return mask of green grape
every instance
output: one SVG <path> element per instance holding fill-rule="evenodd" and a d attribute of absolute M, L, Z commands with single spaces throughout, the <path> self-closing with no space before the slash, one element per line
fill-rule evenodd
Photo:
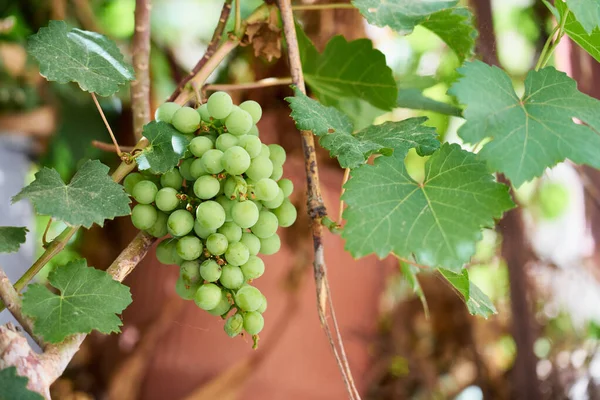
<path fill-rule="evenodd" d="M 255 183 L 254 188 L 254 194 L 258 200 L 267 201 L 274 200 L 278 193 L 279 193 L 280 189 L 275 181 L 267 178 L 263 178 Z"/>
<path fill-rule="evenodd" d="M 146 170 L 141 172 L 144 177 L 145 180 L 148 180 L 154 183 L 158 186 L 159 184 L 160 186 L 160 176 L 155 174 L 154 174 L 148 170 Z"/>
<path fill-rule="evenodd" d="M 542 185 L 538 191 L 537 195 L 538 205 L 542 215 L 546 219 L 550 220 L 555 219 L 563 215 L 568 208 L 570 201 L 570 194 L 568 188 L 564 184 L 557 182 L 547 182 Z"/>
<path fill-rule="evenodd" d="M 212 283 L 207 283 L 209 284 L 204 284 L 199 287 L 194 296 L 194 300 L 197 306 L 205 310 L 209 310 L 213 309 L 218 306 L 221 300 L 222 296 L 222 292 L 220 288 L 216 285 Z"/>
<path fill-rule="evenodd" d="M 240 267 L 243 273 L 244 277 L 246 281 L 256 279 L 263 275 L 265 270 L 265 266 L 263 261 L 258 257 L 254 255 L 251 255 L 246 263 L 245 263 Z"/>
<path fill-rule="evenodd" d="M 165 212 L 169 212 L 175 210 L 180 205 L 180 200 L 177 196 L 178 194 L 177 190 L 170 187 L 166 187 L 159 190 L 156 195 L 155 201 L 156 207 L 160 210 Z"/>
<path fill-rule="evenodd" d="M 196 292 L 200 286 L 199 283 L 191 285 L 187 284 L 183 281 L 181 275 L 177 280 L 175 288 L 176 293 L 184 300 L 192 300 Z"/>
<path fill-rule="evenodd" d="M 243 318 L 244 320 L 244 329 L 247 333 L 251 335 L 255 335 L 261 332 L 264 326 L 264 320 L 263 316 L 259 313 L 255 311 L 245 313 Z"/>
<path fill-rule="evenodd" d="M 224 288 L 231 289 L 237 289 L 241 287 L 244 283 L 244 276 L 240 268 L 240 267 L 227 264 L 222 267 L 222 272 L 219 281 Z"/>
<path fill-rule="evenodd" d="M 198 107 L 197 111 L 200 116 L 202 121 L 206 122 L 210 122 L 211 120 L 210 113 L 209 113 L 207 104 L 203 104 L 199 107 Z"/>
<path fill-rule="evenodd" d="M 222 272 L 222 268 L 216 261 L 212 259 L 208 259 L 203 262 L 200 266 L 199 270 L 201 275 L 203 279 L 209 282 L 216 282 L 220 277 Z"/>
<path fill-rule="evenodd" d="M 169 217 L 167 223 L 168 231 L 172 236 L 181 237 L 186 235 L 191 232 L 194 226 L 194 220 L 193 216 L 189 211 L 182 209 L 173 212 Z"/>
<path fill-rule="evenodd" d="M 165 239 L 158 244 L 156 248 L 156 256 L 159 262 L 166 265 L 170 265 L 177 264 L 181 261 L 180 256 L 176 255 L 176 251 L 175 247 L 177 241 L 173 239 Z"/>
<path fill-rule="evenodd" d="M 177 243 L 176 248 L 178 255 L 184 260 L 195 260 L 199 258 L 202 253 L 203 247 L 202 243 L 198 237 L 191 235 L 181 237 Z"/>
<path fill-rule="evenodd" d="M 198 136 L 193 138 L 189 145 L 189 149 L 192 154 L 197 157 L 201 157 L 207 151 L 214 148 L 214 143 L 209 137 L 205 136 Z"/>
<path fill-rule="evenodd" d="M 223 188 L 225 196 L 232 200 L 238 198 L 239 195 L 247 193 L 247 183 L 242 177 L 238 176 L 229 176 L 225 181 Z"/>
<path fill-rule="evenodd" d="M 210 235 L 216 232 L 216 229 L 209 229 L 205 228 L 196 220 L 194 224 L 194 231 L 197 236 L 203 239 L 207 239 Z"/>
<path fill-rule="evenodd" d="M 134 186 L 145 179 L 143 175 L 140 173 L 135 172 L 129 174 L 124 178 L 123 185 L 125 189 L 126 193 L 132 195 Z"/>
<path fill-rule="evenodd" d="M 258 137 L 259 135 L 259 131 L 256 125 L 253 125 L 247 134 L 248 135 L 254 136 Z"/>
<path fill-rule="evenodd" d="M 191 165 L 194 161 L 194 158 L 189 158 L 184 160 L 183 160 L 179 167 L 179 171 L 181 175 L 185 180 L 192 181 L 195 179 L 190 173 L 190 169 Z"/>
<path fill-rule="evenodd" d="M 216 233 L 209 236 L 206 241 L 206 247 L 211 254 L 216 255 L 220 255 L 224 254 L 228 247 L 228 241 L 225 235 L 218 233 Z"/>
<path fill-rule="evenodd" d="M 286 159 L 286 153 L 283 147 L 277 144 L 270 144 L 268 145 L 270 153 L 270 155 L 269 156 L 273 163 L 279 165 L 283 165 Z"/>
<path fill-rule="evenodd" d="M 232 209 L 231 213 L 233 221 L 242 228 L 249 228 L 253 226 L 258 220 L 259 215 L 259 211 L 255 204 L 250 200 L 235 203 Z"/>
<path fill-rule="evenodd" d="M 263 205 L 262 202 L 261 202 L 257 200 L 251 200 L 257 207 L 258 211 L 261 211 L 263 209 Z"/>
<path fill-rule="evenodd" d="M 262 202 L 265 207 L 269 209 L 273 209 L 277 208 L 282 205 L 285 199 L 285 196 L 282 189 L 278 187 L 278 192 L 276 196 L 273 200 L 268 201 L 264 201 Z"/>
<path fill-rule="evenodd" d="M 200 268 L 200 262 L 196 260 L 191 261 L 185 261 L 181 263 L 180 270 L 180 275 L 184 282 L 188 285 L 192 285 L 197 284 L 201 281 Z"/>
<path fill-rule="evenodd" d="M 204 165 L 201 158 L 199 159 L 195 159 L 191 164 L 189 170 L 189 174 L 194 178 L 192 179 L 197 179 L 202 176 L 208 175 L 209 173 L 205 170 Z"/>
<path fill-rule="evenodd" d="M 180 173 L 178 169 L 175 168 L 169 171 L 162 175 L 160 179 L 160 183 L 162 187 L 169 187 L 178 190 L 182 187 L 183 182 L 183 178 Z"/>
<path fill-rule="evenodd" d="M 251 230 L 253 234 L 257 236 L 258 238 L 263 239 L 270 237 L 276 233 L 278 226 L 278 222 L 277 218 L 273 213 L 268 211 L 263 210 L 259 212 L 259 218 L 256 224 L 252 226 Z"/>
<path fill-rule="evenodd" d="M 232 243 L 240 241 L 242 234 L 242 228 L 233 222 L 225 222 L 222 227 L 218 228 L 218 232 L 226 236 L 229 243 Z"/>
<path fill-rule="evenodd" d="M 233 108 L 233 103 L 231 97 L 225 92 L 220 91 L 212 94 L 208 99 L 207 104 L 207 108 L 209 113 L 213 118 L 218 119 L 225 119 L 231 112 Z"/>
<path fill-rule="evenodd" d="M 133 224 L 137 229 L 142 230 L 146 230 L 152 228 L 158 218 L 158 212 L 154 206 L 145 204 L 137 204 L 133 209 L 131 215 L 131 219 Z"/>
<path fill-rule="evenodd" d="M 260 249 L 260 253 L 266 255 L 272 255 L 278 252 L 281 246 L 280 237 L 276 234 L 266 238 L 260 238 L 260 242 L 261 244 Z"/>
<path fill-rule="evenodd" d="M 205 169 L 208 173 L 213 174 L 217 174 L 223 171 L 222 163 L 221 161 L 223 156 L 223 152 L 219 150 L 215 149 L 211 149 L 204 153 L 201 159 Z"/>
<path fill-rule="evenodd" d="M 265 296 L 263 294 L 262 299 L 263 297 L 263 301 L 261 305 L 256 311 L 257 312 L 261 314 L 262 314 L 266 311 L 267 307 L 267 300 Z"/>
<path fill-rule="evenodd" d="M 224 221 L 229 222 L 233 221 L 231 214 L 232 207 L 238 202 L 231 200 L 224 195 L 221 195 L 216 198 L 217 202 L 222 206 L 225 211 L 226 219 Z"/>
<path fill-rule="evenodd" d="M 243 135 L 250 131 L 253 124 L 252 117 L 248 112 L 240 108 L 236 108 L 228 116 L 225 121 L 225 125 L 229 133 L 238 136 Z"/>
<path fill-rule="evenodd" d="M 241 333 L 243 329 L 244 319 L 242 315 L 237 313 L 228 318 L 224 326 L 224 330 L 229 337 L 234 337 Z"/>
<path fill-rule="evenodd" d="M 259 103 L 255 101 L 251 100 L 247 100 L 247 101 L 242 102 L 239 106 L 241 109 L 247 112 L 251 115 L 253 123 L 254 124 L 255 124 L 261 119 L 262 115 L 262 109 Z"/>
<path fill-rule="evenodd" d="M 261 156 L 269 158 L 270 156 L 270 149 L 267 144 L 262 143 L 261 146 L 261 152 L 259 156 Z"/>
<path fill-rule="evenodd" d="M 182 107 L 178 104 L 173 102 L 165 102 L 158 107 L 155 112 L 155 120 L 162 121 L 167 123 L 171 123 L 174 115 Z"/>
<path fill-rule="evenodd" d="M 246 311 L 255 311 L 261 306 L 263 294 L 256 288 L 249 285 L 247 285 L 242 287 L 236 292 L 235 297 L 235 303 L 241 310 Z"/>
<path fill-rule="evenodd" d="M 239 242 L 235 242 L 230 244 L 225 253 L 225 259 L 230 265 L 238 267 L 244 264 L 248 261 L 249 257 L 249 251 L 247 247 L 243 243 Z"/>
<path fill-rule="evenodd" d="M 154 237 L 159 238 L 165 236 L 168 232 L 167 225 L 168 215 L 160 211 L 157 211 L 157 219 L 155 223 L 148 229 L 145 231 Z"/>
<path fill-rule="evenodd" d="M 185 134 L 194 132 L 198 129 L 200 122 L 201 118 L 197 111 L 190 107 L 182 107 L 176 111 L 172 118 L 171 122 L 176 129 L 181 132 Z"/>
<path fill-rule="evenodd" d="M 225 151 L 222 160 L 222 164 L 225 170 L 231 175 L 240 175 L 246 171 L 250 165 L 251 161 L 250 157 L 248 153 L 244 148 L 237 146 L 233 146 Z"/>
<path fill-rule="evenodd" d="M 273 171 L 270 177 L 270 179 L 277 181 L 281 179 L 283 175 L 283 166 L 278 164 L 273 163 Z"/>
<path fill-rule="evenodd" d="M 246 151 L 252 159 L 259 156 L 262 148 L 260 139 L 258 137 L 246 134 L 248 135 L 243 135 L 239 137 L 238 145 L 246 150 Z"/>
<path fill-rule="evenodd" d="M 224 152 L 228 149 L 232 147 L 237 145 L 239 140 L 238 137 L 228 133 L 226 133 L 219 135 L 219 136 L 216 140 L 215 145 L 216 149 L 220 150 Z"/>
<path fill-rule="evenodd" d="M 248 249 L 251 256 L 253 256 L 257 255 L 260 250 L 261 243 L 259 238 L 254 235 L 254 234 L 247 232 L 243 232 L 240 242 L 244 244 Z"/>
<path fill-rule="evenodd" d="M 207 201 L 200 203 L 196 210 L 196 218 L 198 222 L 202 226 L 207 229 L 217 229 L 223 225 L 225 221 L 225 211 L 221 205 L 215 201 Z"/>
<path fill-rule="evenodd" d="M 245 173 L 247 177 L 257 182 L 262 179 L 270 177 L 273 172 L 273 164 L 271 160 L 267 157 L 261 155 L 251 160 L 251 164 Z"/>
<path fill-rule="evenodd" d="M 283 191 L 285 197 L 289 197 L 292 193 L 294 188 L 293 183 L 291 180 L 287 179 L 282 179 L 278 181 L 278 185 Z"/>
<path fill-rule="evenodd" d="M 148 180 L 144 180 L 139 182 L 134 186 L 132 194 L 134 198 L 138 203 L 143 204 L 151 204 L 155 199 L 158 189 L 156 184 Z"/>
<path fill-rule="evenodd" d="M 286 200 L 277 208 L 273 212 L 277 218 L 278 222 L 281 227 L 288 227 L 292 225 L 295 221 L 297 217 L 297 211 L 294 205 L 288 200 Z"/>
<path fill-rule="evenodd" d="M 195 182 L 193 186 L 193 191 L 197 197 L 204 200 L 209 199 L 215 197 L 218 193 L 220 189 L 220 183 L 218 179 L 212 176 L 208 175 L 204 175 L 199 177 Z"/>
<path fill-rule="evenodd" d="M 231 310 L 231 305 L 227 296 L 223 291 L 222 294 L 221 299 L 218 305 L 214 308 L 210 310 L 206 310 L 212 315 L 219 316 L 222 316 L 229 312 L 230 308 Z"/>

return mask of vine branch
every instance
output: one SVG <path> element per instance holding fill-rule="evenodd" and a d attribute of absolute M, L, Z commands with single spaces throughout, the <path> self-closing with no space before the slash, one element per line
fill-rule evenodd
<path fill-rule="evenodd" d="M 288 77 L 284 78 L 267 78 L 254 82 L 234 84 L 209 84 L 204 86 L 203 91 L 227 91 L 244 90 L 253 89 L 276 86 L 284 85 L 288 85 L 292 84 L 292 79 Z"/>
<path fill-rule="evenodd" d="M 32 321 L 21 313 L 21 300 L 18 293 L 13 287 L 8 277 L 2 268 L 0 266 L 0 297 L 6 306 L 6 307 L 27 333 L 42 347 L 44 342 L 33 333 L 32 325 Z"/>
<path fill-rule="evenodd" d="M 133 55 L 132 60 L 136 78 L 131 84 L 131 96 L 133 120 L 133 131 L 136 141 L 139 141 L 142 137 L 143 126 L 150 121 L 150 87 L 149 66 L 150 44 L 150 28 L 151 0 L 136 0 L 135 15 L 135 30 L 133 38 Z"/>
<path fill-rule="evenodd" d="M 115 147 L 117 153 L 120 157 L 122 154 L 119 145 L 113 132 L 101 107 L 99 103 L 95 94 L 95 93 L 91 92 L 91 95 L 95 104 L 108 131 Z"/>

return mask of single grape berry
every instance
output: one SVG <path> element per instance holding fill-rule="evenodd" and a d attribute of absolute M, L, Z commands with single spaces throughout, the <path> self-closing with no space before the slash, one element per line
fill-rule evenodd
<path fill-rule="evenodd" d="M 231 307 L 231 305 L 225 293 L 222 293 L 221 299 L 218 305 L 214 308 L 210 310 L 206 310 L 212 315 L 218 316 L 222 316 L 227 313 L 228 313 Z"/>
<path fill-rule="evenodd" d="M 207 109 L 209 113 L 213 118 L 218 119 L 223 119 L 227 117 L 231 112 L 233 108 L 233 102 L 231 98 L 227 93 L 223 92 L 215 92 L 208 98 L 207 105 Z"/>
<path fill-rule="evenodd" d="M 222 165 L 225 170 L 231 175 L 240 175 L 244 173 L 249 167 L 251 163 L 251 159 L 247 151 L 243 148 L 239 146 L 233 146 L 226 150 L 223 155 L 222 160 Z"/>
<path fill-rule="evenodd" d="M 225 196 L 232 200 L 238 198 L 238 196 L 243 195 L 247 193 L 247 183 L 242 177 L 238 176 L 229 176 L 224 182 L 224 188 L 223 186 Z"/>
<path fill-rule="evenodd" d="M 224 288 L 231 289 L 237 289 L 241 287 L 244 283 L 244 275 L 240 267 L 227 264 L 222 267 L 222 272 L 219 281 Z"/>
<path fill-rule="evenodd" d="M 221 277 L 222 269 L 216 261 L 211 259 L 207 259 L 200 266 L 199 270 L 202 278 L 209 282 L 216 282 Z"/>
<path fill-rule="evenodd" d="M 175 210 L 169 217 L 167 222 L 168 232 L 173 236 L 179 237 L 184 236 L 191 232 L 194 226 L 194 219 L 192 214 L 186 210 Z"/>
<path fill-rule="evenodd" d="M 266 201 L 262 201 L 262 203 L 266 208 L 271 209 L 275 209 L 282 205 L 285 199 L 285 196 L 282 189 L 278 187 L 278 191 L 276 196 L 272 200 Z"/>
<path fill-rule="evenodd" d="M 199 267 L 200 269 L 200 263 L 196 260 L 191 261 L 185 261 L 181 264 L 180 269 L 180 276 L 186 284 L 190 285 L 194 285 L 199 283 L 201 278 L 200 272 Z"/>
<path fill-rule="evenodd" d="M 259 215 L 259 211 L 256 205 L 251 201 L 247 200 L 247 201 L 238 202 L 233 205 L 231 212 L 232 218 L 234 222 L 242 228 L 249 228 L 253 226 L 258 221 Z"/>
<path fill-rule="evenodd" d="M 155 207 L 151 205 L 143 204 L 139 204 L 134 207 L 132 211 L 131 218 L 133 224 L 137 229 L 144 230 L 150 229 L 158 219 L 158 213 Z"/>
<path fill-rule="evenodd" d="M 257 288 L 247 285 L 242 287 L 236 292 L 235 296 L 235 303 L 241 310 L 246 311 L 254 311 L 258 309 L 261 305 L 262 301 L 262 294 Z"/>
<path fill-rule="evenodd" d="M 190 107 L 182 107 L 176 111 L 172 118 L 171 122 L 176 129 L 181 132 L 185 134 L 191 133 L 195 132 L 198 128 L 201 120 L 200 116 L 197 111 Z"/>
<path fill-rule="evenodd" d="M 179 239 L 177 243 L 176 248 L 178 255 L 184 260 L 195 260 L 200 257 L 202 253 L 203 247 L 202 243 L 198 237 L 192 235 L 188 235 Z"/>
<path fill-rule="evenodd" d="M 243 318 L 244 320 L 244 329 L 247 333 L 251 335 L 255 335 L 261 332 L 264 326 L 264 319 L 262 315 L 255 311 L 253 312 L 249 312 L 245 313 Z"/>
<path fill-rule="evenodd" d="M 196 292 L 200 286 L 199 283 L 191 285 L 184 282 L 181 276 L 179 276 L 176 282 L 175 289 L 176 293 L 184 300 L 192 300 L 194 297 Z"/>
<path fill-rule="evenodd" d="M 277 218 L 273 213 L 268 211 L 263 210 L 259 212 L 259 218 L 257 222 L 251 229 L 253 234 L 262 239 L 267 238 L 271 236 L 276 233 L 278 226 L 278 222 Z"/>
<path fill-rule="evenodd" d="M 273 164 L 271 160 L 261 154 L 257 157 L 251 160 L 251 163 L 249 167 L 245 172 L 246 176 L 256 182 L 264 178 L 268 178 L 272 175 L 273 171 Z"/>
<path fill-rule="evenodd" d="M 194 296 L 194 300 L 197 306 L 205 310 L 209 310 L 213 309 L 218 306 L 221 300 L 222 293 L 220 288 L 216 285 L 212 283 L 207 283 L 209 284 L 204 284 L 199 287 Z"/>
<path fill-rule="evenodd" d="M 159 238 L 167 235 L 168 231 L 167 224 L 168 216 L 165 212 L 157 211 L 157 218 L 154 224 L 148 229 L 145 231 L 154 237 Z"/>
<path fill-rule="evenodd" d="M 230 222 L 233 221 L 231 214 L 232 207 L 236 204 L 237 204 L 237 201 L 232 200 L 228 198 L 224 195 L 221 195 L 216 198 L 217 202 L 222 206 L 225 211 L 226 217 L 226 222 Z"/>
<path fill-rule="evenodd" d="M 258 137 L 259 135 L 259 131 L 256 125 L 253 125 L 249 132 L 248 131 L 247 135 L 250 135 Z"/>
<path fill-rule="evenodd" d="M 180 203 L 180 199 L 176 196 L 178 196 L 178 191 L 170 187 L 164 187 L 157 192 L 155 200 L 156 207 L 160 210 L 166 212 L 170 212 L 176 209 Z"/>
<path fill-rule="evenodd" d="M 247 262 L 250 256 L 248 248 L 244 244 L 240 242 L 235 242 L 230 244 L 225 254 L 225 258 L 228 263 L 233 266 L 240 266 Z"/>
<path fill-rule="evenodd" d="M 248 249 L 251 256 L 255 256 L 259 253 L 261 244 L 260 239 L 253 234 L 248 232 L 244 232 L 241 237 L 240 242 L 244 244 Z"/>
<path fill-rule="evenodd" d="M 256 311 L 257 312 L 261 314 L 262 314 L 266 311 L 267 307 L 267 300 L 265 296 L 263 294 L 262 299 L 263 297 L 263 301 L 261 305 Z"/>
<path fill-rule="evenodd" d="M 174 115 L 181 107 L 179 104 L 172 102 L 165 102 L 158 107 L 155 112 L 155 120 L 164 122 L 171 123 Z"/>
<path fill-rule="evenodd" d="M 195 159 L 191 164 L 189 169 L 189 173 L 192 178 L 193 176 L 193 179 L 197 179 L 202 176 L 210 174 L 205 170 L 205 168 L 201 158 L 198 159 Z"/>
<path fill-rule="evenodd" d="M 181 174 L 177 168 L 175 168 L 167 172 L 161 176 L 160 180 L 160 184 L 163 188 L 168 187 L 178 190 L 182 187 L 183 182 L 183 178 Z"/>
<path fill-rule="evenodd" d="M 175 247 L 177 242 L 173 239 L 166 239 L 161 241 L 156 248 L 156 256 L 159 262 L 166 265 L 170 265 L 177 264 L 181 261 L 180 257 L 175 256 L 176 251 Z"/>
<path fill-rule="evenodd" d="M 292 193 L 294 188 L 293 183 L 291 180 L 287 179 L 283 178 L 285 179 L 282 179 L 277 182 L 279 187 L 282 189 L 285 197 L 289 197 Z"/>
<path fill-rule="evenodd" d="M 215 145 L 216 149 L 220 150 L 224 152 L 228 149 L 232 147 L 237 145 L 239 141 L 238 137 L 228 133 L 226 133 L 219 135 L 219 136 L 216 140 Z"/>
<path fill-rule="evenodd" d="M 283 227 L 288 227 L 292 225 L 295 221 L 297 217 L 297 211 L 294 205 L 288 200 L 286 200 L 277 208 L 273 210 L 273 212 L 277 218 L 280 226 Z"/>
<path fill-rule="evenodd" d="M 189 145 L 189 149 L 192 154 L 197 157 L 201 157 L 207 151 L 214 148 L 214 143 L 209 137 L 205 136 L 198 136 L 193 138 Z"/>
<path fill-rule="evenodd" d="M 239 137 L 238 145 L 246 150 L 249 155 L 251 159 L 255 158 L 259 156 L 262 148 L 260 139 L 258 137 L 246 134 Z"/>
<path fill-rule="evenodd" d="M 211 149 L 204 153 L 201 159 L 203 164 L 204 164 L 204 168 L 208 173 L 213 174 L 217 174 L 224 170 L 221 161 L 223 156 L 223 152 L 217 149 Z"/>
<path fill-rule="evenodd" d="M 225 212 L 223 208 L 220 204 L 215 201 L 205 201 L 198 205 L 196 212 L 196 218 L 199 224 L 203 227 L 207 229 L 217 229 L 221 227 L 225 222 Z"/>
<path fill-rule="evenodd" d="M 201 199 L 205 200 L 210 199 L 216 196 L 220 190 L 220 183 L 218 179 L 212 176 L 208 175 L 204 175 L 199 177 L 194 183 L 193 190 L 196 196 Z"/>
<path fill-rule="evenodd" d="M 207 104 L 202 104 L 197 110 L 197 111 L 200 116 L 202 121 L 206 122 L 210 122 L 211 121 L 210 117 L 210 113 L 209 113 Z"/>
<path fill-rule="evenodd" d="M 257 124 L 260 119 L 261 119 L 262 115 L 262 109 L 259 103 L 255 101 L 251 100 L 247 100 L 247 101 L 242 102 L 239 106 L 241 109 L 247 112 L 251 115 L 253 123 L 253 124 Z"/>
<path fill-rule="evenodd" d="M 253 124 L 252 116 L 246 111 L 240 108 L 237 108 L 232 110 L 232 111 L 226 119 L 225 121 L 225 125 L 229 133 L 238 136 L 243 135 L 249 132 Z"/>
<path fill-rule="evenodd" d="M 224 329 L 227 335 L 233 338 L 242 332 L 244 324 L 244 319 L 242 315 L 237 313 L 228 318 L 224 326 Z"/>
<path fill-rule="evenodd" d="M 134 186 L 132 194 L 134 198 L 138 203 L 143 204 L 150 204 L 155 201 L 155 197 L 158 191 L 157 185 L 155 183 L 148 180 L 144 180 L 139 182 Z"/>
<path fill-rule="evenodd" d="M 135 172 L 127 175 L 124 180 L 123 183 L 126 193 L 132 195 L 134 186 L 141 181 L 145 180 L 144 176 L 140 173 Z"/>
<path fill-rule="evenodd" d="M 273 171 L 271 175 L 270 174 L 270 179 L 277 181 L 281 179 L 283 175 L 283 167 L 282 165 L 273 163 Z"/>
<path fill-rule="evenodd" d="M 179 167 L 179 171 L 182 176 L 185 180 L 193 181 L 195 179 L 190 173 L 190 169 L 191 165 L 194 161 L 194 158 L 189 158 L 182 161 Z"/>
<path fill-rule="evenodd" d="M 243 273 L 245 281 L 256 279 L 263 275 L 265 270 L 265 266 L 263 261 L 258 257 L 252 254 L 248 259 L 248 261 L 240 267 Z"/>
<path fill-rule="evenodd" d="M 210 229 L 204 228 L 200 223 L 199 225 L 198 220 L 195 220 L 194 227 L 194 231 L 197 236 L 203 239 L 205 239 L 212 234 L 216 232 L 216 229 Z"/>
<path fill-rule="evenodd" d="M 269 156 L 273 163 L 279 165 L 283 165 L 286 159 L 286 153 L 282 146 L 281 146 L 277 144 L 270 144 L 268 145 L 269 149 L 269 153 L 270 152 Z"/>
<path fill-rule="evenodd" d="M 261 244 L 260 249 L 260 253 L 266 255 L 272 255 L 278 252 L 281 246 L 280 237 L 276 234 L 266 238 L 260 238 L 260 242 Z"/>
<path fill-rule="evenodd" d="M 226 236 L 229 243 L 232 243 L 240 241 L 242 234 L 242 228 L 238 225 L 233 222 L 225 222 L 218 230 L 218 232 Z"/>
<path fill-rule="evenodd" d="M 568 187 L 561 183 L 557 182 L 547 182 L 542 185 L 538 191 L 537 196 L 538 204 L 541 214 L 544 218 L 549 220 L 556 219 L 563 215 L 568 208 L 571 196 Z"/>
<path fill-rule="evenodd" d="M 214 233 L 209 236 L 206 240 L 206 247 L 209 252 L 214 255 L 220 255 L 224 254 L 227 249 L 229 244 L 226 236 L 222 234 L 218 233 Z"/>

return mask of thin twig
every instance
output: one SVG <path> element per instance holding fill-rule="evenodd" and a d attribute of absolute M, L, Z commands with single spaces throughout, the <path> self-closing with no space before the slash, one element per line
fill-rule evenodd
<path fill-rule="evenodd" d="M 344 186 L 348 180 L 350 175 L 350 168 L 346 168 L 344 172 L 343 179 L 341 187 L 340 201 L 339 205 L 338 224 L 341 224 L 343 216 L 344 206 L 344 202 L 342 199 L 343 193 L 344 195 L 345 190 Z"/>
<path fill-rule="evenodd" d="M 318 169 L 313 135 L 307 131 L 301 131 L 302 142 L 305 159 L 305 169 L 307 177 L 307 208 L 310 219 L 313 239 L 314 259 L 313 265 L 317 296 L 318 311 L 321 324 L 324 329 L 342 375 L 350 399 L 361 399 L 357 390 L 349 366 L 333 309 L 327 277 L 326 265 L 324 260 L 323 227 L 320 221 L 327 214 L 320 191 Z M 278 0 L 284 31 L 285 38 L 288 45 L 288 53 L 291 75 L 294 83 L 304 94 L 306 92 L 295 28 L 294 19 L 290 0 Z M 333 337 L 327 319 L 327 303 L 332 311 L 331 316 L 334 321 L 334 328 L 337 340 L 337 347 Z"/>
<path fill-rule="evenodd" d="M 45 248 L 48 246 L 47 235 L 50 227 L 53 221 L 50 217 L 43 233 L 42 240 L 43 247 Z"/>
<path fill-rule="evenodd" d="M 113 144 L 108 143 L 95 140 L 94 139 L 91 143 L 92 146 L 101 150 L 109 152 L 116 152 L 116 150 Z M 134 150 L 134 146 L 120 146 L 121 151 L 130 153 Z"/>
<path fill-rule="evenodd" d="M 235 11 L 234 15 L 235 19 L 234 28 L 234 32 L 237 36 L 238 35 L 240 34 L 241 24 L 241 0 L 235 0 Z"/>
<path fill-rule="evenodd" d="M 291 7 L 293 11 L 320 11 L 324 10 L 347 9 L 355 9 L 354 5 L 350 3 L 331 3 L 329 4 L 312 4 L 294 5 Z"/>
<path fill-rule="evenodd" d="M 0 266 L 0 297 L 8 309 L 24 330 L 35 340 L 38 345 L 43 346 L 44 344 L 43 340 L 33 333 L 33 328 L 32 321 L 24 315 L 21 312 L 22 303 L 19 295 L 12 285 L 8 277 L 2 268 Z"/>
<path fill-rule="evenodd" d="M 96 93 L 91 92 L 91 95 L 98 110 L 103 120 L 113 142 L 116 149 L 117 154 L 120 156 L 122 155 L 119 145 L 113 132 L 100 105 L 95 94 Z"/>
<path fill-rule="evenodd" d="M 414 266 L 423 269 L 431 269 L 431 267 L 422 264 L 416 263 L 416 262 L 399 256 L 393 253 L 392 254 L 393 256 L 400 261 Z"/>
<path fill-rule="evenodd" d="M 142 137 L 143 126 L 150 121 L 150 87 L 149 66 L 150 44 L 150 28 L 151 0 L 136 0 L 135 17 L 135 30 L 132 43 L 133 43 L 132 60 L 136 78 L 131 84 L 131 96 L 133 120 L 133 131 L 136 141 L 139 141 Z"/>
<path fill-rule="evenodd" d="M 268 87 L 283 85 L 288 85 L 292 84 L 292 79 L 288 77 L 289 78 L 266 78 L 255 82 L 232 84 L 211 84 L 205 85 L 203 90 L 208 91 L 228 91 L 245 90 Z"/>
<path fill-rule="evenodd" d="M 96 22 L 95 16 L 93 11 L 89 0 L 72 0 L 74 9 L 77 19 L 83 28 L 87 30 L 99 33 L 104 33 L 100 27 Z"/>

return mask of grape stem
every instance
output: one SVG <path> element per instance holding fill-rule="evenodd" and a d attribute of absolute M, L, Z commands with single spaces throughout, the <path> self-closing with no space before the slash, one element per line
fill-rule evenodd
<path fill-rule="evenodd" d="M 47 240 L 47 236 L 48 232 L 53 220 L 51 219 L 53 218 L 49 218 L 48 222 L 42 236 L 42 244 L 45 249 L 47 247 L 49 243 Z"/>
<path fill-rule="evenodd" d="M 101 150 L 109 152 L 116 152 L 116 151 L 113 145 L 109 143 L 101 142 L 102 141 L 93 140 L 91 143 L 92 146 Z M 125 152 L 131 152 L 135 149 L 134 148 L 133 146 L 121 146 L 121 150 Z"/>
<path fill-rule="evenodd" d="M 348 395 L 351 400 L 360 400 L 360 395 L 355 385 L 346 355 L 330 293 L 324 256 L 323 231 L 322 219 L 327 216 L 320 190 L 318 170 L 314 138 L 310 131 L 300 131 L 304 153 L 307 182 L 307 207 L 310 220 L 313 239 L 314 260 L 313 266 L 319 317 L 321 325 L 324 330 L 343 378 Z M 306 92 L 292 8 L 290 0 L 277 0 L 283 24 L 284 35 L 287 43 L 290 71 L 294 85 L 306 95 Z M 333 328 L 336 337 L 335 341 L 327 317 L 327 306 L 329 306 Z"/>
<path fill-rule="evenodd" d="M 232 84 L 208 84 L 204 86 L 203 91 L 228 91 L 245 90 L 262 88 L 283 85 L 288 85 L 292 84 L 292 78 L 288 77 L 283 78 L 266 78 L 255 82 Z"/>
<path fill-rule="evenodd" d="M 143 126 L 150 121 L 150 88 L 149 65 L 150 43 L 150 28 L 151 0 L 136 0 L 135 15 L 135 29 L 133 37 L 133 42 L 132 61 L 136 78 L 131 84 L 131 103 L 133 118 L 133 131 L 136 141 L 139 141 L 142 137 Z"/>
<path fill-rule="evenodd" d="M 556 49 L 565 33 L 565 27 L 569 11 L 568 7 L 565 12 L 561 17 L 561 21 L 552 31 L 544 45 L 539 57 L 538 61 L 535 67 L 535 71 L 545 67 L 551 58 L 553 53 Z"/>
<path fill-rule="evenodd" d="M 338 220 L 338 224 L 341 224 L 343 216 L 344 206 L 344 200 L 342 200 L 342 197 L 345 191 L 344 185 L 345 185 L 348 180 L 350 176 L 350 168 L 346 168 L 344 172 L 343 180 L 342 181 L 340 199 L 339 207 Z"/>
<path fill-rule="evenodd" d="M 233 31 L 236 36 L 238 36 L 242 33 L 240 32 L 241 26 L 241 0 L 235 0 L 235 6 L 234 21 L 235 19 L 234 27 L 234 31 Z"/>
<path fill-rule="evenodd" d="M 116 151 L 116 153 L 121 157 L 122 153 L 118 143 L 114 134 L 100 105 L 95 94 L 96 93 L 91 92 L 91 95 L 96 106 L 109 133 L 115 147 Z"/>

